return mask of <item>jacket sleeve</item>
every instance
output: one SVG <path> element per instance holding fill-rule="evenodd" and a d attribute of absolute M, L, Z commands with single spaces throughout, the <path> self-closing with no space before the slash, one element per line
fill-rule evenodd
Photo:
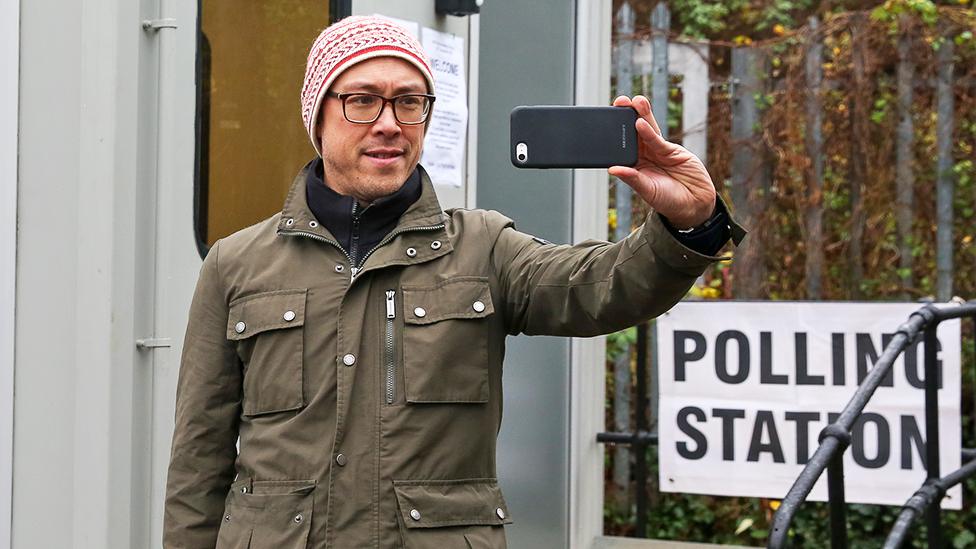
<path fill-rule="evenodd" d="M 166 549 L 215 547 L 226 495 L 233 480 L 242 393 L 242 372 L 235 348 L 226 336 L 228 305 L 219 272 L 219 241 L 212 248 L 204 261 L 191 305 L 183 349 L 177 391 L 175 426 L 168 475 L 164 516 L 163 544 Z"/>
<path fill-rule="evenodd" d="M 487 220 L 489 233 L 497 234 L 491 258 L 500 283 L 506 326 L 511 334 L 575 336 L 584 337 L 614 332 L 660 315 L 678 302 L 711 262 L 728 258 L 703 255 L 684 246 L 666 229 L 659 214 L 652 212 L 642 226 L 617 243 L 589 240 L 576 245 L 554 245 L 517 231 L 511 221 L 496 213 L 489 214 L 496 218 Z"/>

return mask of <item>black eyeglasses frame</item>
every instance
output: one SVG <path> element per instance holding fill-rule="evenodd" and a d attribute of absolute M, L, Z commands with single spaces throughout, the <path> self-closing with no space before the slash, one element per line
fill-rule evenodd
<path fill-rule="evenodd" d="M 430 112 L 436 98 L 437 97 L 431 94 L 413 93 L 401 94 L 391 97 L 386 97 L 382 95 L 370 92 L 344 92 L 340 93 L 329 91 L 325 95 L 341 100 L 343 115 L 348 122 L 356 124 L 371 124 L 376 122 L 382 114 L 387 104 L 391 105 L 393 111 L 394 117 L 399 124 L 406 125 L 418 125 L 426 123 L 429 118 Z M 346 99 L 351 96 L 356 96 L 359 95 L 366 95 L 379 98 L 383 103 L 376 115 L 372 120 L 367 121 L 351 120 L 346 112 Z M 429 102 L 421 120 L 414 122 L 407 122 L 401 120 L 397 112 L 396 101 L 403 97 L 425 97 Z"/>

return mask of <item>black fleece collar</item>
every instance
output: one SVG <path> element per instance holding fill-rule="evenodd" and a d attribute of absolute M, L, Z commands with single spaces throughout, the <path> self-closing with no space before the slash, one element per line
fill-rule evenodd
<path fill-rule="evenodd" d="M 395 228 L 400 218 L 409 207 L 420 198 L 422 189 L 419 169 L 415 169 L 400 188 L 394 194 L 378 199 L 366 207 L 359 206 L 353 197 L 339 194 L 325 184 L 324 179 L 322 158 L 317 158 L 313 163 L 306 180 L 306 197 L 309 208 L 315 217 L 336 239 L 357 265 L 361 262 L 364 256 Z"/>

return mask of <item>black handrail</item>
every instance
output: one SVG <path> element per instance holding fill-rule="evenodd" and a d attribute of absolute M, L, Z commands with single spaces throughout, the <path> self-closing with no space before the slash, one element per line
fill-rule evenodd
<path fill-rule="evenodd" d="M 782 502 L 774 517 L 772 530 L 768 542 L 769 548 L 781 548 L 786 546 L 790 524 L 799 507 L 805 500 L 824 470 L 828 468 L 828 499 L 830 510 L 831 547 L 835 549 L 847 547 L 846 504 L 843 492 L 843 454 L 850 442 L 850 432 L 855 422 L 901 353 L 921 335 L 925 335 L 926 441 L 927 482 L 906 505 L 888 540 L 902 540 L 909 525 L 920 512 L 927 511 L 929 548 L 941 546 L 941 520 L 939 507 L 931 504 L 941 500 L 947 489 L 976 473 L 975 461 L 971 460 L 962 468 L 943 478 L 939 478 L 938 411 L 937 399 L 938 379 L 936 328 L 941 321 L 965 317 L 976 317 L 976 300 L 957 306 L 940 308 L 930 304 L 911 314 L 907 322 L 903 323 L 835 422 L 827 426 L 820 434 L 820 444 Z"/>
<path fill-rule="evenodd" d="M 970 477 L 976 475 L 976 458 L 971 457 L 969 461 L 952 473 L 934 482 L 924 485 L 906 502 L 884 544 L 884 549 L 896 549 L 901 546 L 909 532 L 909 528 L 917 517 L 942 499 L 948 489 Z"/>

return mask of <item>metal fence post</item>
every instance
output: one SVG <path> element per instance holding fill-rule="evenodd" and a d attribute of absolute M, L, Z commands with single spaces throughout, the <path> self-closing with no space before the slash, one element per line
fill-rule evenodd
<path fill-rule="evenodd" d="M 841 450 L 830 461 L 827 469 L 828 483 L 829 516 L 831 545 L 831 549 L 847 549 L 848 545 L 846 518 L 846 502 L 844 482 L 844 470 L 843 463 L 845 451 Z"/>
<path fill-rule="evenodd" d="M 752 229 L 750 237 L 743 242 L 732 265 L 734 296 L 740 299 L 757 299 L 763 297 L 762 287 L 766 272 L 762 254 L 761 215 L 765 211 L 769 193 L 770 181 L 765 145 L 757 132 L 762 117 L 755 96 L 765 93 L 764 76 L 768 70 L 765 56 L 755 47 L 737 47 L 731 51 L 731 95 L 732 109 L 731 133 L 733 147 L 731 169 L 731 198 L 741 222 Z"/>
<path fill-rule="evenodd" d="M 666 2 L 659 2 L 654 8 L 651 19 L 653 52 L 652 57 L 652 99 L 651 104 L 654 117 L 658 123 L 664 138 L 668 138 L 668 103 L 670 84 L 668 65 L 668 36 L 670 29 L 670 11 Z"/>
<path fill-rule="evenodd" d="M 953 162 L 954 103 L 953 78 L 954 66 L 953 62 L 954 44 L 953 39 L 942 40 L 937 56 L 938 64 L 937 88 L 936 92 L 937 112 L 936 132 L 937 138 L 937 216 L 936 254 L 937 270 L 937 297 L 939 301 L 945 302 L 951 299 L 953 290 L 953 207 L 954 177 L 952 172 Z"/>
<path fill-rule="evenodd" d="M 634 13 L 629 3 L 624 2 L 617 13 L 616 84 L 616 95 L 632 96 L 634 29 Z M 624 344 L 613 364 L 614 378 L 613 402 L 614 418 L 614 429 L 619 432 L 625 432 L 631 429 L 631 394 L 632 386 L 631 369 L 632 345 Z M 632 448 L 621 444 L 613 446 L 613 478 L 614 491 L 612 503 L 619 508 L 628 509 L 630 502 L 630 484 Z M 631 189 L 625 182 L 614 178 L 614 193 L 616 217 L 616 225 L 614 233 L 614 241 L 621 241 L 630 234 L 632 223 L 631 208 Z"/>
<path fill-rule="evenodd" d="M 910 295 L 909 290 L 914 286 L 914 258 L 912 252 L 913 242 L 914 198 L 915 176 L 912 164 L 914 157 L 915 131 L 912 110 L 915 74 L 914 64 L 911 57 L 913 40 L 910 31 L 910 20 L 908 14 L 902 14 L 899 20 L 898 59 L 897 77 L 898 115 L 896 158 L 896 215 L 898 231 L 899 264 L 903 298 L 907 299 Z"/>
<path fill-rule="evenodd" d="M 647 500 L 647 454 L 648 441 L 642 435 L 648 432 L 646 411 L 648 400 L 645 390 L 647 371 L 647 351 L 648 329 L 646 322 L 637 326 L 637 342 L 636 347 L 637 359 L 636 420 L 635 452 L 636 506 L 636 535 L 640 538 L 646 538 Z"/>
<path fill-rule="evenodd" d="M 807 201 L 805 214 L 806 240 L 807 247 L 805 267 L 807 299 L 820 299 L 822 291 L 822 274 L 824 265 L 823 234 L 823 204 L 822 200 L 824 171 L 823 146 L 824 142 L 822 126 L 823 122 L 821 91 L 823 80 L 822 58 L 823 46 L 817 33 L 819 28 L 819 19 L 814 15 L 807 20 L 810 36 L 805 61 L 805 74 L 807 86 L 806 103 L 806 150 L 811 162 L 810 169 L 807 175 Z"/>
<path fill-rule="evenodd" d="M 867 75 L 868 46 L 866 37 L 868 21 L 867 14 L 859 13 L 853 16 L 850 29 L 853 75 L 850 91 L 852 107 L 849 111 L 849 121 L 852 131 L 849 186 L 850 214 L 850 224 L 847 255 L 850 277 L 847 284 L 848 299 L 857 300 L 863 299 L 861 285 L 864 280 L 864 240 L 867 215 L 864 195 L 869 177 L 870 110 L 874 94 L 873 86 Z"/>
<path fill-rule="evenodd" d="M 934 322 L 927 326 L 924 333 L 925 379 L 924 391 L 925 396 L 926 436 L 925 443 L 926 453 L 927 485 L 936 481 L 940 478 L 940 448 L 938 406 L 938 391 L 941 381 L 938 369 L 937 355 L 938 349 L 937 330 L 938 322 Z M 942 547 L 940 505 L 936 504 L 926 509 L 926 516 L 928 545 L 930 549 Z"/>

